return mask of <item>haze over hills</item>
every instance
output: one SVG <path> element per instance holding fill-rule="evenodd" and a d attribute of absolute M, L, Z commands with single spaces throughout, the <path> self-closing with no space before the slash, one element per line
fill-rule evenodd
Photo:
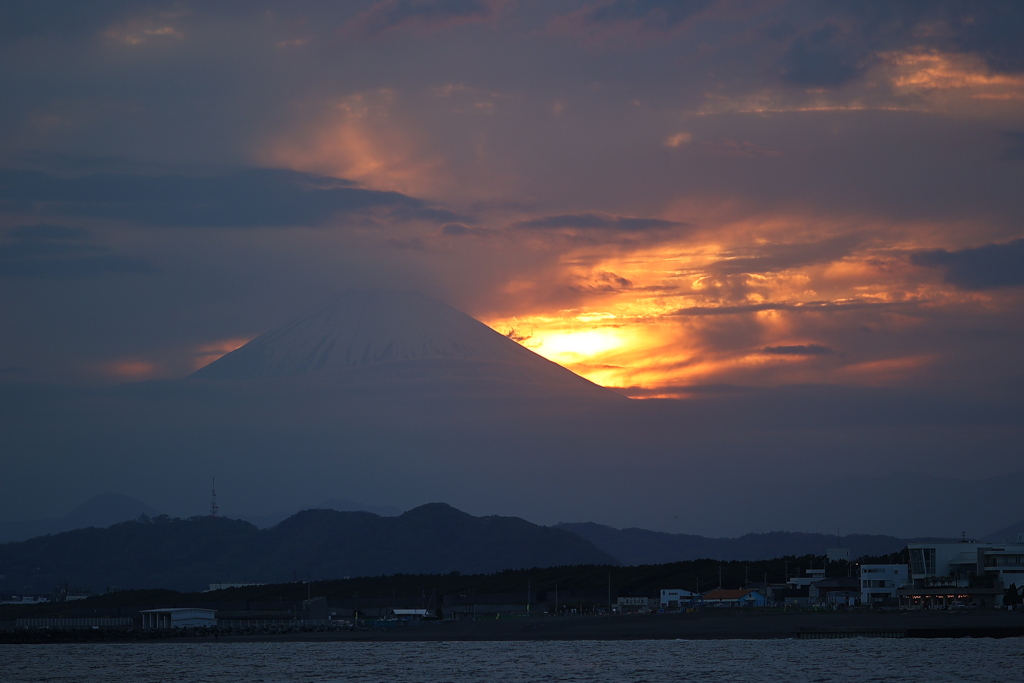
<path fill-rule="evenodd" d="M 789 532 L 751 533 L 735 538 L 713 538 L 632 528 L 620 529 L 593 523 L 575 523 L 544 527 L 514 517 L 474 517 L 445 504 L 435 502 L 396 516 L 383 516 L 364 511 L 304 510 L 264 530 L 241 519 L 194 517 L 186 520 L 150 515 L 102 528 L 102 521 L 89 527 L 0 545 L 0 591 L 46 593 L 63 580 L 82 586 L 159 587 L 198 591 L 208 583 L 239 581 L 279 582 L 308 575 L 323 578 L 401 573 L 492 572 L 508 568 L 570 564 L 661 564 L 697 559 L 762 561 L 785 556 L 821 555 L 838 540 L 833 535 Z M 852 557 L 895 553 L 914 540 L 881 535 L 850 534 L 840 537 L 838 544 L 850 549 Z M 146 505 L 123 496 L 106 495 L 75 510 L 104 510 L 102 503 L 121 504 L 124 515 Z M 368 507 L 349 501 L 327 501 L 333 506 Z"/>
<path fill-rule="evenodd" d="M 693 535 L 658 532 L 635 528 L 619 529 L 592 523 L 562 523 L 554 526 L 572 532 L 588 540 L 626 565 L 658 564 L 707 558 L 719 560 L 761 560 L 786 556 L 823 555 L 828 548 L 839 547 L 849 548 L 852 559 L 867 555 L 876 556 L 894 553 L 903 549 L 908 542 L 926 539 L 905 539 L 881 535 L 850 534 L 837 539 L 834 535 L 780 531 L 745 535 L 735 538 L 711 538 Z"/>
<path fill-rule="evenodd" d="M 309 577 L 316 579 L 408 573 L 490 573 L 506 569 L 583 564 L 617 564 L 615 559 L 571 532 L 535 525 L 520 519 L 496 516 L 474 517 L 444 504 L 428 504 L 394 517 L 382 517 L 364 512 L 306 510 L 269 529 L 263 531 L 244 521 L 209 517 L 184 520 L 157 517 L 149 521 L 122 522 L 105 529 L 88 528 L 0 546 L 0 572 L 3 588 L 16 593 L 49 592 L 61 581 L 98 590 L 111 584 L 123 588 L 168 588 L 186 591 L 204 590 L 212 582 L 282 582 Z"/>
<path fill-rule="evenodd" d="M 0 521 L 0 543 L 24 540 L 39 536 L 90 527 L 107 527 L 113 524 L 137 518 L 141 515 L 155 516 L 159 514 L 155 509 L 144 503 L 131 497 L 118 493 L 109 492 L 93 497 L 60 517 L 48 519 L 17 521 Z"/>
<path fill-rule="evenodd" d="M 1024 534 L 1024 520 L 1020 521 L 1000 529 L 985 536 L 983 540 L 999 543 L 1002 542 L 1008 542 L 1012 543 L 1021 541 Z"/>
<path fill-rule="evenodd" d="M 1013 435 L 1022 413 L 972 397 L 943 398 L 886 387 L 698 387 L 691 400 L 631 400 L 587 381 L 430 297 L 390 292 L 354 292 L 261 336 L 187 378 L 106 386 L 0 385 L 0 423 L 8 476 L 0 480 L 0 518 L 42 514 L 31 506 L 112 489 L 132 492 L 161 511 L 186 518 L 208 508 L 208 477 L 216 476 L 225 510 L 271 526 L 289 512 L 332 498 L 380 502 L 407 510 L 430 500 L 443 500 L 474 514 L 520 516 L 543 525 L 569 519 L 718 538 L 779 529 L 827 533 L 836 528 L 894 536 L 978 537 L 1023 516 L 1019 498 L 1024 472 L 995 473 L 969 481 L 958 478 L 983 472 L 965 467 L 963 454 L 981 448 L 1018 466 Z M 892 473 L 891 444 L 897 436 L 905 446 L 900 465 L 919 472 Z M 46 482 L 45 495 L 17 484 L 22 481 Z"/>
<path fill-rule="evenodd" d="M 145 503 L 129 496 L 112 492 L 95 496 L 58 518 L 15 521 L 0 521 L 0 543 L 20 541 L 44 535 L 92 527 L 105 528 L 117 523 L 135 520 L 142 516 L 155 517 L 161 513 Z M 384 517 L 399 516 L 404 511 L 393 506 L 376 506 L 343 499 L 329 499 L 317 505 L 309 506 L 303 509 L 318 509 L 348 512 L 367 512 Z M 246 521 L 262 529 L 272 527 L 292 516 L 299 511 L 283 512 L 278 511 L 267 515 L 221 515 Z"/>

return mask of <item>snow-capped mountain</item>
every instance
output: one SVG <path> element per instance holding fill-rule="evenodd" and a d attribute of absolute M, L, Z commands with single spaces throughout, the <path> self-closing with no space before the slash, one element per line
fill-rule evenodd
<path fill-rule="evenodd" d="M 404 381 L 423 383 L 456 379 L 503 383 L 564 393 L 618 395 L 591 382 L 521 346 L 469 316 L 423 294 L 386 291 L 354 291 L 340 295 L 327 306 L 310 315 L 298 318 L 262 335 L 191 375 L 203 379 L 246 379 L 318 376 L 335 378 L 346 383 L 366 383 Z"/>

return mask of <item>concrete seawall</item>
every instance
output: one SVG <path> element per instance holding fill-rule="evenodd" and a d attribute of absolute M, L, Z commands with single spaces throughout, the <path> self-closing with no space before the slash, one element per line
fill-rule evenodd
<path fill-rule="evenodd" d="M 788 638 L 821 639 L 861 637 L 914 638 L 1000 637 L 1024 637 L 1024 612 L 994 612 L 834 613 L 763 613 L 755 611 L 706 610 L 692 614 L 677 614 L 512 618 L 469 621 L 420 622 L 379 624 L 369 620 L 352 629 L 319 629 L 310 627 L 262 632 L 256 630 L 220 629 L 189 632 L 109 632 L 9 631 L 0 634 L 0 642 L 59 642 L 153 640 L 178 641 L 215 640 L 219 642 L 274 641 L 491 641 L 687 639 L 769 639 Z"/>

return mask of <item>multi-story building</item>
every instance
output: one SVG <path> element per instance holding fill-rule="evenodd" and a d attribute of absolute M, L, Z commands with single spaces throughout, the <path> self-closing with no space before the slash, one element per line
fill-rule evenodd
<path fill-rule="evenodd" d="M 898 604 L 898 598 L 897 591 L 908 584 L 908 567 L 904 564 L 866 564 L 860 566 L 860 580 L 861 604 L 867 606 L 885 606 Z"/>
<path fill-rule="evenodd" d="M 683 589 L 661 589 L 660 608 L 667 610 L 676 610 L 689 604 L 700 598 L 700 594 Z"/>
<path fill-rule="evenodd" d="M 1018 587 L 1024 584 L 1024 544 L 991 544 L 984 547 L 979 547 L 978 554 L 978 566 L 979 574 L 995 579 L 996 585 L 1004 589 L 1013 583 Z"/>
<path fill-rule="evenodd" d="M 957 543 L 908 543 L 911 571 L 911 586 L 898 592 L 902 605 L 909 607 L 951 607 L 972 605 L 982 607 L 999 606 L 1007 585 L 1024 583 L 1024 544 L 995 544 L 964 541 Z"/>

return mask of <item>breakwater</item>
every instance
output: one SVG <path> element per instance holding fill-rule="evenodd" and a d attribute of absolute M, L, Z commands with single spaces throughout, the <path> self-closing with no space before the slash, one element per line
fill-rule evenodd
<path fill-rule="evenodd" d="M 627 640 L 805 639 L 874 638 L 999 638 L 1024 636 L 1024 614 L 1019 612 L 813 613 L 762 613 L 752 610 L 707 610 L 691 614 L 553 617 L 520 617 L 479 620 L 403 622 L 361 621 L 357 624 L 313 625 L 283 621 L 201 629 L 146 630 L 82 629 L 63 631 L 56 629 L 17 629 L 0 632 L 0 642 L 77 642 L 146 640 L 243 642 L 250 641 L 440 641 Z"/>

